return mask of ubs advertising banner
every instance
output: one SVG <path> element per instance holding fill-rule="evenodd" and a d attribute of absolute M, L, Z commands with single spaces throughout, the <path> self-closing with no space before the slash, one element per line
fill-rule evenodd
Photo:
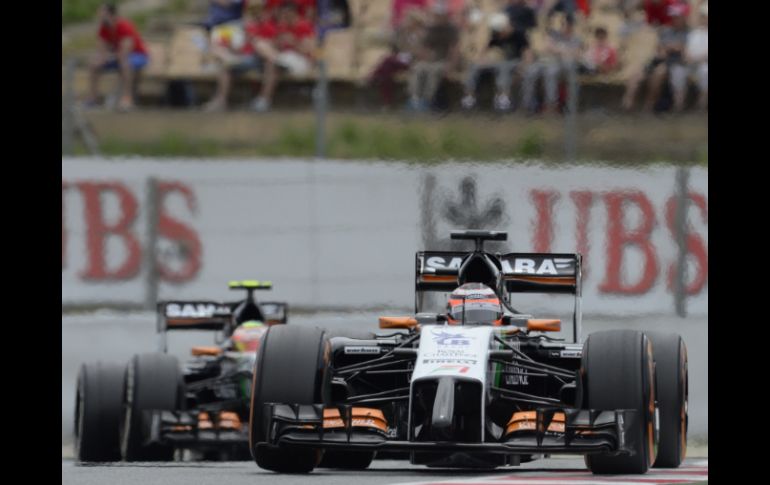
<path fill-rule="evenodd" d="M 488 245 L 493 252 L 578 252 L 584 255 L 583 308 L 586 314 L 669 314 L 674 312 L 674 279 L 678 254 L 676 168 L 660 166 L 646 169 L 619 169 L 595 166 L 561 168 L 533 163 L 525 165 L 450 163 L 429 166 L 390 162 L 317 161 L 288 159 L 254 160 L 180 160 L 67 158 L 62 160 L 62 304 L 141 303 L 147 298 L 149 240 L 156 243 L 160 299 L 204 298 L 228 299 L 227 281 L 234 279 L 266 279 L 274 282 L 272 298 L 283 299 L 297 306 L 325 308 L 412 307 L 414 300 L 415 252 L 423 249 L 446 250 L 470 248 L 467 242 L 449 241 L 449 230 L 472 228 L 505 230 L 509 240 Z M 707 316 L 708 283 L 708 170 L 694 167 L 689 173 L 688 188 L 685 285 L 687 313 Z M 534 309 L 548 306 L 550 297 L 528 296 Z M 152 183 L 155 197 L 148 195 Z"/>

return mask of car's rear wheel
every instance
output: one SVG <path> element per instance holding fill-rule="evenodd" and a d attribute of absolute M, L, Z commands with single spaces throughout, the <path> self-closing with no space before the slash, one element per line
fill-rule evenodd
<path fill-rule="evenodd" d="M 657 399 L 659 411 L 659 446 L 654 468 L 678 468 L 686 456 L 686 444 L 688 421 L 688 372 L 687 351 L 683 339 L 677 334 L 657 332 L 646 332 L 652 344 L 657 376 Z"/>
<path fill-rule="evenodd" d="M 252 398 L 250 427 L 250 445 L 255 461 L 261 468 L 282 473 L 308 473 L 318 466 L 322 457 L 322 451 L 310 448 L 282 448 L 269 445 L 261 441 L 265 434 L 263 429 L 264 419 L 263 415 L 265 403 L 278 403 L 311 404 L 328 402 L 330 389 L 327 372 L 328 360 L 324 331 L 318 328 L 291 326 L 273 326 L 264 334 L 255 368 L 252 385 Z"/>
<path fill-rule="evenodd" d="M 630 330 L 608 330 L 590 334 L 584 347 L 582 365 L 586 408 L 600 410 L 634 409 L 638 411 L 638 417 L 626 435 L 626 442 L 633 450 L 633 455 L 590 454 L 586 456 L 586 465 L 594 474 L 644 474 L 652 464 L 656 456 L 655 407 L 655 372 L 651 341 L 641 332 Z"/>
<path fill-rule="evenodd" d="M 124 367 L 116 364 L 98 362 L 81 365 L 77 379 L 74 436 L 75 457 L 82 462 L 102 462 L 117 461 L 121 460 L 119 434 L 122 406 Z"/>
<path fill-rule="evenodd" d="M 136 355 L 132 358 L 126 371 L 125 388 L 120 438 L 122 458 L 127 461 L 169 461 L 173 459 L 175 449 L 171 446 L 157 443 L 147 443 L 150 437 L 152 421 L 152 411 L 174 411 L 180 409 L 181 399 L 183 392 L 183 382 L 177 359 L 167 354 L 151 353 Z"/>

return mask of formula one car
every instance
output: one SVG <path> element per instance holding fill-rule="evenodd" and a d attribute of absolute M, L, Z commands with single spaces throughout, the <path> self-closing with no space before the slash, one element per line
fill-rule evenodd
<path fill-rule="evenodd" d="M 581 344 L 581 255 L 575 254 L 516 253 L 492 254 L 483 250 L 484 241 L 505 241 L 507 233 L 491 231 L 453 231 L 452 239 L 476 241 L 473 252 L 424 251 L 416 254 L 416 315 L 412 317 L 380 317 L 380 328 L 399 331 L 366 339 L 327 335 L 321 328 L 272 327 L 263 335 L 253 383 L 249 441 L 256 463 L 264 469 L 294 473 L 311 471 L 323 459 L 345 469 L 367 468 L 377 451 L 407 452 L 411 463 L 430 466 L 488 468 L 511 465 L 554 454 L 582 454 L 593 473 L 645 473 L 650 466 L 677 467 L 684 459 L 687 427 L 687 361 L 685 344 L 678 335 L 612 330 L 595 332 Z M 548 335 L 562 325 L 559 319 L 535 319 L 512 308 L 510 293 L 569 293 L 575 296 L 571 343 Z M 420 313 L 424 292 L 451 292 L 446 313 Z"/>
<path fill-rule="evenodd" d="M 247 291 L 246 299 L 234 302 L 192 301 L 167 301 L 158 303 L 158 320 L 159 352 L 135 355 L 126 366 L 99 362 L 83 364 L 78 375 L 75 418 L 75 448 L 78 461 L 152 461 L 173 459 L 176 450 L 188 450 L 194 459 L 250 459 L 247 422 L 253 368 L 261 335 L 273 324 L 287 323 L 288 305 L 282 302 L 256 302 L 253 295 L 255 290 L 271 289 L 271 282 L 249 281 L 230 281 L 229 288 Z M 167 333 L 180 330 L 216 330 L 216 346 L 192 346 L 193 359 L 182 368 L 175 357 L 167 353 Z"/>

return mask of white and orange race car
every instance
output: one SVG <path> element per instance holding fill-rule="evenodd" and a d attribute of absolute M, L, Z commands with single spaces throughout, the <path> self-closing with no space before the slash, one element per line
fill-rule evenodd
<path fill-rule="evenodd" d="M 272 288 L 271 282 L 247 280 L 229 282 L 230 289 L 247 291 L 246 299 L 233 302 L 198 301 L 164 301 L 157 304 L 159 351 L 135 355 L 127 365 L 98 362 L 83 364 L 78 375 L 75 420 L 75 447 L 77 460 L 85 462 L 173 460 L 176 452 L 190 451 L 185 455 L 195 459 L 249 459 L 248 436 L 248 422 L 252 374 L 261 336 L 271 325 L 287 323 L 288 305 L 283 302 L 256 302 L 253 295 L 255 290 L 264 290 Z M 167 353 L 168 331 L 207 330 L 215 332 L 215 345 L 191 347 L 192 359 L 182 366 L 176 357 Z"/>
<path fill-rule="evenodd" d="M 596 331 L 581 341 L 581 257 L 577 254 L 516 253 L 493 254 L 484 250 L 485 241 L 505 241 L 507 233 L 488 231 L 453 231 L 452 239 L 475 241 L 475 249 L 463 252 L 433 251 L 416 253 L 416 312 L 412 317 L 381 317 L 380 328 L 391 331 L 366 338 L 330 334 L 319 328 L 274 326 L 263 335 L 253 379 L 249 444 L 257 464 L 264 469 L 290 473 L 309 472 L 321 463 L 349 469 L 367 468 L 378 451 L 406 453 L 413 464 L 455 467 L 492 467 L 518 464 L 546 454 L 584 454 L 588 468 L 595 473 L 645 473 L 651 466 L 678 467 L 685 455 L 687 426 L 687 359 L 685 345 L 679 335 L 625 330 Z M 575 295 L 571 338 L 558 339 L 551 336 L 562 327 L 559 319 L 537 319 L 513 309 L 510 294 L 561 293 Z M 424 292 L 451 293 L 445 312 L 423 313 Z"/>

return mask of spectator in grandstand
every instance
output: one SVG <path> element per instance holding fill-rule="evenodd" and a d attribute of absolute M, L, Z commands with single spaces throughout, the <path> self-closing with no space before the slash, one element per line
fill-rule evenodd
<path fill-rule="evenodd" d="M 647 21 L 648 24 L 654 26 L 670 24 L 671 20 L 669 16 L 668 9 L 671 0 L 644 0 L 643 4 L 643 8 L 645 12 Z"/>
<path fill-rule="evenodd" d="M 491 37 L 486 49 L 482 52 L 480 58 L 469 67 L 465 83 L 465 94 L 461 102 L 462 109 L 473 109 L 476 104 L 475 94 L 479 77 L 482 72 L 490 71 L 495 74 L 496 91 L 493 103 L 494 110 L 504 112 L 512 109 L 510 94 L 513 76 L 515 71 L 528 51 L 529 45 L 525 31 L 521 29 L 516 29 L 512 26 L 509 16 L 504 13 L 500 13 L 491 17 L 490 22 Z"/>
<path fill-rule="evenodd" d="M 643 7 L 646 15 L 647 23 L 652 26 L 664 26 L 671 25 L 675 16 L 679 14 L 682 10 L 686 10 L 685 17 L 689 12 L 689 5 L 687 0 L 644 0 Z"/>
<path fill-rule="evenodd" d="M 263 112 L 269 110 L 277 80 L 277 72 L 272 65 L 293 76 L 305 76 L 310 74 L 315 66 L 316 59 L 315 38 L 315 31 L 313 23 L 300 15 L 299 4 L 285 0 L 275 11 L 275 23 L 271 32 L 266 31 L 254 44 L 255 51 L 266 64 L 265 78 L 262 93 L 252 102 L 252 109 L 258 112 Z"/>
<path fill-rule="evenodd" d="M 393 0 L 391 8 L 391 27 L 394 32 L 399 30 L 403 22 L 407 17 L 410 11 L 414 10 L 423 11 L 427 8 L 429 0 Z"/>
<path fill-rule="evenodd" d="M 129 20 L 118 16 L 117 6 L 113 3 L 105 3 L 100 6 L 98 11 L 99 27 L 98 35 L 99 39 L 98 51 L 91 60 L 89 67 L 90 90 L 86 105 L 93 106 L 98 102 L 99 94 L 98 84 L 100 76 L 106 71 L 118 71 L 120 82 L 120 94 L 117 104 L 117 108 L 122 111 L 129 110 L 134 107 L 134 88 L 138 73 L 148 62 L 148 53 L 143 41 L 135 25 Z"/>
<path fill-rule="evenodd" d="M 640 0 L 627 0 L 622 2 L 620 7 L 623 18 L 623 24 L 620 29 L 619 35 L 623 43 L 634 33 L 647 26 L 647 15 Z"/>
<path fill-rule="evenodd" d="M 211 47 L 211 54 L 217 64 L 218 73 L 216 90 L 210 101 L 203 106 L 205 111 L 220 111 L 226 108 L 234 75 L 244 74 L 251 70 L 261 70 L 263 74 L 261 95 L 264 96 L 272 92 L 275 82 L 275 65 L 260 58 L 257 52 L 257 45 L 264 39 L 270 39 L 275 36 L 276 28 L 268 12 L 256 4 L 252 4 L 245 10 L 243 27 L 244 41 L 239 45 L 231 42 L 215 44 Z"/>
<path fill-rule="evenodd" d="M 458 27 L 461 31 L 465 28 L 467 19 L 468 7 L 466 0 L 428 0 L 428 9 L 440 8 L 444 8 L 447 10 L 451 23 Z"/>
<path fill-rule="evenodd" d="M 315 21 L 317 13 L 317 0 L 262 0 L 266 9 L 273 15 L 277 15 L 278 8 L 286 4 L 294 4 L 300 17 L 312 23 Z M 326 0 L 330 6 L 334 3 L 332 0 Z"/>
<path fill-rule="evenodd" d="M 535 27 L 537 22 L 536 17 L 536 13 L 532 7 L 524 0 L 509 0 L 505 8 L 505 11 L 509 18 L 510 24 L 515 31 L 521 31 L 526 32 Z"/>
<path fill-rule="evenodd" d="M 447 72 L 458 69 L 459 63 L 459 29 L 452 21 L 448 8 L 442 3 L 437 3 L 431 8 L 432 19 L 419 46 L 415 62 L 411 69 L 408 85 L 410 97 L 409 106 L 413 111 L 426 111 L 432 102 L 440 84 Z"/>
<path fill-rule="evenodd" d="M 626 91 L 623 98 L 622 105 L 625 110 L 633 109 L 637 92 L 642 83 L 647 80 L 647 96 L 644 109 L 651 112 L 656 106 L 656 102 L 660 101 L 663 87 L 672 71 L 678 72 L 679 67 L 684 65 L 684 51 L 687 41 L 688 35 L 687 18 L 688 10 L 685 6 L 679 5 L 668 10 L 673 25 L 661 27 L 658 33 L 658 43 L 656 55 L 646 66 L 643 71 L 633 74 L 626 83 Z M 658 109 L 666 109 L 663 105 L 659 104 Z"/>
<path fill-rule="evenodd" d="M 617 50 L 608 42 L 608 31 L 603 27 L 596 27 L 594 34 L 594 41 L 588 47 L 584 53 L 580 67 L 580 72 L 586 74 L 606 74 L 612 72 L 617 66 Z"/>
<path fill-rule="evenodd" d="M 426 13 L 422 8 L 412 7 L 406 9 L 401 13 L 402 17 L 398 22 L 392 22 L 398 25 L 393 33 L 391 44 L 391 52 L 383 58 L 371 74 L 369 78 L 369 85 L 378 89 L 381 101 L 385 106 L 392 106 L 394 101 L 394 94 L 397 74 L 407 70 L 418 53 L 418 48 L 423 38 L 426 24 Z"/>
<path fill-rule="evenodd" d="M 326 29 L 341 29 L 351 27 L 351 12 L 348 0 L 329 0 L 324 20 L 320 19 L 320 15 L 324 13 L 319 11 L 316 15 L 316 23 L 322 23 Z"/>
<path fill-rule="evenodd" d="M 544 82 L 544 98 L 543 111 L 550 114 L 557 111 L 559 99 L 559 80 L 571 69 L 576 69 L 579 58 L 582 43 L 575 33 L 573 22 L 567 17 L 561 17 L 561 27 L 556 29 L 549 29 L 545 48 L 538 58 L 524 69 L 522 92 L 522 106 L 531 113 L 537 110 L 535 95 L 535 90 L 538 79 L 542 77 Z"/>
<path fill-rule="evenodd" d="M 546 17 L 548 19 L 556 13 L 561 13 L 565 15 L 569 22 L 575 22 L 575 15 L 578 6 L 576 0 L 553 0 L 551 5 L 548 9 Z M 584 0 L 580 3 L 585 3 L 585 0 Z M 587 6 L 583 7 L 587 9 Z"/>
<path fill-rule="evenodd" d="M 240 20 L 245 9 L 245 0 L 209 0 L 208 14 L 207 17 L 201 24 L 208 32 L 214 27 L 229 22 Z"/>
<path fill-rule="evenodd" d="M 688 33 L 684 55 L 686 64 L 676 64 L 671 67 L 671 83 L 673 92 L 674 110 L 681 111 L 684 107 L 688 84 L 688 79 L 692 76 L 699 91 L 698 104 L 699 109 L 707 109 L 708 103 L 708 8 L 706 3 L 700 7 L 697 26 Z"/>

